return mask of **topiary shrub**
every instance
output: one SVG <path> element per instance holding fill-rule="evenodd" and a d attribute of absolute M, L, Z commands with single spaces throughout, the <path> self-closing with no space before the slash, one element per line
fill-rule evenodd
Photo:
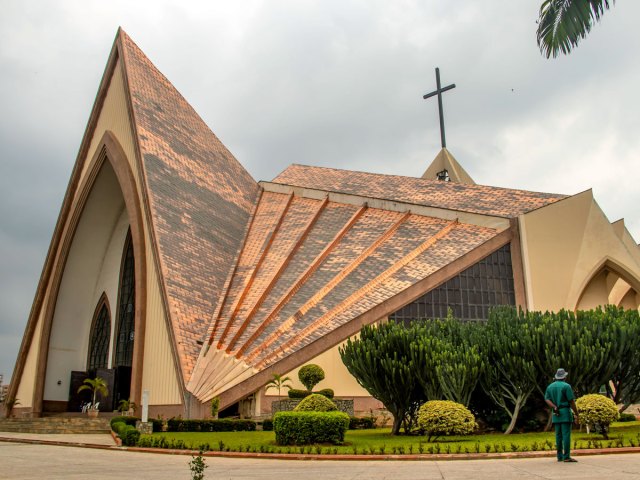
<path fill-rule="evenodd" d="M 310 395 L 311 393 L 310 391 L 304 390 L 294 389 L 290 389 L 288 392 L 288 397 L 293 400 L 302 399 Z"/>
<path fill-rule="evenodd" d="M 418 412 L 418 426 L 427 434 L 429 442 L 440 436 L 447 435 L 468 435 L 478 428 L 474 415 L 463 405 L 452 401 L 444 400 L 437 400 L 435 401 L 428 401 L 421 406 Z"/>
<path fill-rule="evenodd" d="M 576 400 L 576 405 L 579 415 L 579 420 L 582 425 L 592 426 L 596 432 L 600 433 L 606 438 L 608 438 L 608 432 L 609 424 L 618 419 L 618 411 L 616 405 L 611 399 L 600 394 L 588 394 L 581 397 Z"/>
<path fill-rule="evenodd" d="M 332 389 L 328 388 L 324 389 L 323 389 L 316 392 L 313 392 L 322 395 L 328 398 L 329 399 L 333 399 L 334 397 L 334 392 Z"/>
<path fill-rule="evenodd" d="M 329 399 L 322 395 L 314 393 L 308 396 L 301 401 L 294 409 L 294 411 L 312 411 L 325 412 L 338 410 L 336 404 Z"/>
<path fill-rule="evenodd" d="M 349 425 L 349 417 L 346 413 L 336 411 L 326 412 L 295 411 L 291 412 L 279 412 L 275 414 L 273 424 L 276 440 L 279 445 L 302 445 L 320 443 L 342 444 Z"/>
<path fill-rule="evenodd" d="M 313 364 L 309 364 L 304 366 L 299 370 L 298 377 L 302 384 L 306 387 L 308 391 L 312 391 L 314 386 L 316 385 L 325 378 L 325 374 L 323 370 L 320 366 Z"/>

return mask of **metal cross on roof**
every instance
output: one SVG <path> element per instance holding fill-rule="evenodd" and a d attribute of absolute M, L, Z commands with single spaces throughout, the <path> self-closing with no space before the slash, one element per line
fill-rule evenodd
<path fill-rule="evenodd" d="M 437 88 L 436 90 L 423 96 L 423 99 L 427 99 L 435 95 L 439 96 L 438 97 L 439 115 L 440 125 L 441 141 L 442 149 L 446 147 L 445 133 L 444 124 L 443 112 L 442 97 L 442 93 L 448 90 L 455 88 L 455 84 L 452 84 L 445 87 L 441 87 L 439 67 L 435 69 L 436 74 L 436 78 Z"/>

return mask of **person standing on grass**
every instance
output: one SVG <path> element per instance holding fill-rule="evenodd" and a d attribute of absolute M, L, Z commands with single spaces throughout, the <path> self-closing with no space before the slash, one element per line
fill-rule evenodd
<path fill-rule="evenodd" d="M 576 462 L 576 460 L 570 456 L 571 434 L 572 422 L 578 423 L 579 417 L 572 388 L 566 381 L 568 373 L 563 368 L 559 368 L 555 375 L 555 381 L 548 386 L 545 393 L 545 401 L 549 407 L 553 410 L 552 420 L 555 428 L 556 437 L 557 457 L 558 462 Z M 575 415 L 576 416 L 572 416 L 572 410 Z"/>

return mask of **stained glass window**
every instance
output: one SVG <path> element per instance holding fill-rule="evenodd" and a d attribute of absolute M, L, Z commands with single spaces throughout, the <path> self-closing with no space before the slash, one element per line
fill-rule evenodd
<path fill-rule="evenodd" d="M 107 368 L 108 364 L 108 357 L 111 328 L 111 323 L 110 314 L 106 302 L 102 301 L 102 304 L 93 324 L 90 338 L 89 351 L 88 370 L 99 368 Z"/>
<path fill-rule="evenodd" d="M 449 307 L 452 311 L 455 318 L 467 320 L 488 320 L 489 309 L 494 306 L 505 305 L 515 306 L 515 293 L 511 258 L 510 245 L 507 244 L 438 287 L 432 290 L 389 316 L 390 320 L 402 321 L 406 323 L 418 319 L 446 318 Z"/>
<path fill-rule="evenodd" d="M 121 271 L 119 291 L 118 322 L 114 363 L 113 367 L 124 366 L 131 366 L 132 362 L 134 341 L 135 315 L 135 292 L 134 257 L 130 231 L 126 239 Z"/>

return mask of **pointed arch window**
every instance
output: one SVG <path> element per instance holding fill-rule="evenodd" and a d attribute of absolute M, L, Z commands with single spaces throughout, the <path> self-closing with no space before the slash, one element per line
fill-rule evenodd
<path fill-rule="evenodd" d="M 108 367 L 108 362 L 109 346 L 111 330 L 111 315 L 106 297 L 104 293 L 98 304 L 92 325 L 90 337 L 88 364 L 88 370 Z"/>
<path fill-rule="evenodd" d="M 134 342 L 135 316 L 135 296 L 134 255 L 131 234 L 130 230 L 126 238 L 121 270 L 119 292 L 118 317 L 118 322 L 114 363 L 114 367 L 123 366 L 131 367 L 132 362 Z"/>

